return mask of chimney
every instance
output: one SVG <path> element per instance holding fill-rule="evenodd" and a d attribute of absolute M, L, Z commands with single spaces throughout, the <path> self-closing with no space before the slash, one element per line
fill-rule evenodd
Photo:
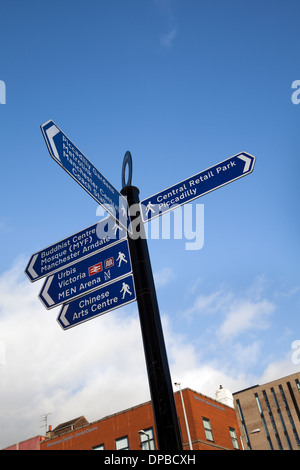
<path fill-rule="evenodd" d="M 52 431 L 52 425 L 49 425 L 48 431 L 46 433 L 46 438 L 51 439 L 53 434 Z"/>
<path fill-rule="evenodd" d="M 216 400 L 234 409 L 233 396 L 229 389 L 223 387 L 221 384 L 219 390 L 217 390 L 215 394 L 216 396 Z"/>

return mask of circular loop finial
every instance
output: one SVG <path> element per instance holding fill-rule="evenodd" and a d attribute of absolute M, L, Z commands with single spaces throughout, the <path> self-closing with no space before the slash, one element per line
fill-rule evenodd
<path fill-rule="evenodd" d="M 126 187 L 127 186 L 131 186 L 132 178 L 132 157 L 130 152 L 128 151 L 126 151 L 123 161 L 122 172 L 122 188 Z M 126 182 L 125 180 L 125 175 L 126 167 L 128 164 L 128 177 Z"/>

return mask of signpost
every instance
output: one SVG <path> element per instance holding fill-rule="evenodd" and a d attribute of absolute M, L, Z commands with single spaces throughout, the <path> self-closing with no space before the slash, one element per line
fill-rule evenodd
<path fill-rule="evenodd" d="M 127 201 L 82 153 L 66 135 L 61 130 L 51 119 L 41 126 L 41 129 L 51 157 L 81 186 L 113 217 L 115 221 L 119 223 L 125 230 L 131 230 L 128 223 L 129 219 L 127 209 Z"/>
<path fill-rule="evenodd" d="M 142 334 L 150 390 L 157 437 L 159 449 L 163 451 L 177 451 L 182 450 L 181 438 L 175 404 L 173 391 L 162 327 L 148 248 L 143 224 L 141 221 L 140 226 L 140 236 L 128 239 L 132 261 L 132 265 Z M 138 188 L 131 186 L 127 186 L 122 189 L 122 193 L 127 197 L 129 207 L 139 205 L 139 192 Z M 136 216 L 131 216 L 133 223 Z"/>
<path fill-rule="evenodd" d="M 136 300 L 138 305 L 147 369 L 159 450 L 164 451 L 182 451 L 182 445 L 171 380 L 150 259 L 143 223 L 251 173 L 254 169 L 255 157 L 245 152 L 233 156 L 175 185 L 140 202 L 138 188 L 131 186 L 132 174 L 132 160 L 130 152 L 126 152 L 123 163 L 122 174 L 122 188 L 121 195 L 78 149 L 51 119 L 40 127 L 52 158 L 106 210 L 114 220 L 119 240 L 110 233 L 103 237 L 104 226 L 95 224 L 48 247 L 32 255 L 24 272 L 32 282 L 48 276 L 38 296 L 47 310 L 62 304 L 57 320 L 62 329 L 66 330 Z M 140 207 L 141 214 L 131 214 L 130 209 Z M 140 226 L 139 237 L 131 228 Z M 125 170 L 127 166 L 129 175 L 125 179 Z M 108 223 L 105 218 L 100 224 Z M 125 239 L 127 232 L 132 235 Z"/>
<path fill-rule="evenodd" d="M 69 301 L 94 289 L 128 274 L 131 272 L 131 263 L 127 239 L 126 239 L 112 246 L 55 273 L 47 278 L 39 295 L 39 297 L 45 307 L 49 309 L 61 304 Z"/>
<path fill-rule="evenodd" d="M 240 178 L 249 174 L 253 171 L 255 162 L 255 157 L 245 152 L 242 152 L 195 175 L 169 188 L 146 199 L 141 202 L 143 221 L 146 222 L 182 205 L 219 188 Z"/>
<path fill-rule="evenodd" d="M 132 273 L 131 274 L 104 287 L 95 290 L 90 293 L 78 298 L 63 306 L 58 316 L 57 320 L 63 330 L 65 330 L 85 322 L 89 320 L 132 302 L 136 300 L 135 290 Z"/>
<path fill-rule="evenodd" d="M 32 282 L 36 281 L 57 271 L 79 261 L 80 259 L 85 258 L 109 246 L 126 237 L 126 231 L 120 228 L 116 232 L 112 229 L 111 218 L 106 218 L 97 223 L 82 230 L 48 247 L 33 254 L 30 258 L 25 270 L 25 273 Z M 106 236 L 98 237 L 99 233 L 103 234 L 107 229 Z"/>

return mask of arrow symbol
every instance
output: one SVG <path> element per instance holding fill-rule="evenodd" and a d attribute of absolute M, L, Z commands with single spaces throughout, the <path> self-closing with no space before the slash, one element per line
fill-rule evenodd
<path fill-rule="evenodd" d="M 34 266 L 36 261 L 38 257 L 38 254 L 35 254 L 32 258 L 30 262 L 27 270 L 32 279 L 34 279 L 38 277 L 38 275 L 34 269 Z"/>
<path fill-rule="evenodd" d="M 248 172 L 251 164 L 252 162 L 252 158 L 250 158 L 242 154 L 237 157 L 245 162 L 245 164 L 243 172 L 244 173 Z"/>
<path fill-rule="evenodd" d="M 60 131 L 55 125 L 52 125 L 51 127 L 46 130 L 46 132 L 49 142 L 50 146 L 55 158 L 60 162 L 61 161 L 58 153 L 53 139 Z"/>
<path fill-rule="evenodd" d="M 64 306 L 59 317 L 59 319 L 63 324 L 66 327 L 70 325 L 69 321 L 67 320 L 65 316 L 66 316 L 67 311 L 69 307 L 69 304 L 68 304 Z"/>
<path fill-rule="evenodd" d="M 43 298 L 46 302 L 49 307 L 55 304 L 54 300 L 52 299 L 48 293 L 48 291 L 51 285 L 54 275 L 51 275 L 47 280 L 40 294 L 40 298 Z"/>

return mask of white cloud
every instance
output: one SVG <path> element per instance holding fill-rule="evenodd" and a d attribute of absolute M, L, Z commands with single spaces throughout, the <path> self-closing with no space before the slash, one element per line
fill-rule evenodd
<path fill-rule="evenodd" d="M 274 303 L 266 299 L 261 300 L 256 302 L 249 299 L 245 299 L 237 302 L 233 305 L 229 306 L 229 310 L 224 321 L 217 331 L 217 334 L 220 339 L 225 340 L 230 339 L 247 331 L 255 329 L 266 329 L 269 325 L 269 317 L 275 309 Z"/>
<path fill-rule="evenodd" d="M 246 375 L 242 373 L 238 375 L 230 374 L 223 365 L 220 368 L 220 363 L 212 358 L 209 360 L 203 360 L 199 351 L 194 345 L 188 342 L 184 335 L 174 334 L 169 317 L 163 316 L 163 326 L 166 344 L 169 358 L 170 368 L 173 383 L 177 381 L 181 383 L 182 388 L 189 387 L 206 395 L 215 398 L 215 393 L 221 384 L 234 391 L 248 385 Z"/>
<path fill-rule="evenodd" d="M 150 399 L 144 352 L 136 303 L 131 304 L 66 331 L 62 330 L 56 321 L 60 309 L 46 310 L 37 297 L 43 282 L 30 283 L 23 272 L 26 263 L 24 259 L 18 261 L 11 269 L 0 276 L 0 342 L 5 348 L 4 361 L 0 362 L 0 420 L 1 424 L 0 439 L 0 449 L 43 432 L 41 414 L 50 413 L 47 423 L 55 425 L 83 414 L 90 422 Z M 234 391 L 244 388 L 260 381 L 257 377 L 249 376 L 244 367 L 230 369 L 230 359 L 228 364 L 213 356 L 203 359 L 200 349 L 181 333 L 175 332 L 170 318 L 166 314 L 162 320 L 171 373 L 172 382 L 180 381 L 183 387 L 190 387 L 213 398 L 220 384 Z M 223 332 L 232 332 L 232 323 L 235 332 L 254 327 L 254 323 L 263 324 L 274 307 L 264 299 L 250 305 L 241 303 L 229 312 L 222 325 Z M 235 345 L 235 352 L 241 362 L 255 362 L 260 352 L 260 341 L 255 341 L 245 348 L 241 343 Z M 267 379 L 275 374 L 286 375 L 288 358 L 281 364 L 270 364 L 262 379 Z M 221 288 L 216 296 L 209 295 L 205 302 L 214 314 L 218 304 L 226 313 L 226 303 L 221 303 Z M 163 269 L 157 277 L 163 286 L 174 275 L 171 270 Z M 236 318 L 237 312 L 246 311 L 246 319 L 243 328 Z M 204 309 L 205 297 L 197 303 L 194 314 Z M 290 361 L 289 366 L 294 367 Z"/>
<path fill-rule="evenodd" d="M 160 41 L 162 45 L 166 48 L 171 48 L 173 45 L 178 32 L 177 27 L 174 26 L 173 28 L 168 31 L 168 32 L 161 36 Z"/>
<path fill-rule="evenodd" d="M 227 308 L 233 295 L 229 292 L 225 292 L 227 291 L 223 288 L 219 288 L 219 289 L 209 294 L 201 294 L 196 297 L 191 307 L 185 311 L 185 316 L 189 319 L 198 315 L 202 315 L 213 314 L 222 311 Z"/>
<path fill-rule="evenodd" d="M 166 18 L 168 31 L 160 36 L 160 42 L 162 46 L 168 49 L 172 47 L 176 38 L 178 33 L 178 29 L 176 17 L 175 12 L 175 6 L 173 0 L 155 0 L 156 5 L 162 15 Z"/>
<path fill-rule="evenodd" d="M 292 350 L 288 351 L 286 355 L 282 360 L 270 363 L 266 368 L 260 378 L 260 384 L 266 383 L 277 379 L 283 377 L 299 372 L 299 364 L 294 364 L 291 358 Z"/>
<path fill-rule="evenodd" d="M 0 433 L 0 448 L 41 433 L 40 415 L 50 412 L 49 423 L 56 424 L 83 414 L 89 420 L 94 420 L 149 399 L 149 392 L 138 315 L 135 307 L 131 305 L 104 315 L 67 331 L 63 331 L 56 321 L 59 309 L 46 310 L 37 297 L 42 285 L 41 283 L 30 284 L 23 272 L 26 261 L 19 262 L 10 270 L 0 276 L 0 339 L 5 348 L 5 363 L 0 365 L 0 398 L 1 408 L 0 415 L 1 429 L 6 431 Z"/>
<path fill-rule="evenodd" d="M 234 354 L 236 364 L 238 365 L 240 369 L 245 370 L 250 366 L 257 364 L 258 359 L 259 360 L 261 352 L 261 341 L 255 341 L 248 345 L 240 343 L 233 345 L 233 356 Z"/>
<path fill-rule="evenodd" d="M 155 282 L 155 284 L 157 288 L 162 287 L 166 285 L 170 282 L 175 278 L 175 275 L 172 269 L 167 267 L 165 268 L 164 268 L 159 271 L 154 272 L 153 275 Z"/>
<path fill-rule="evenodd" d="M 273 301 L 262 297 L 264 292 L 261 278 L 257 278 L 245 293 L 241 295 L 234 292 L 223 286 L 208 294 L 201 294 L 196 297 L 191 307 L 185 310 L 184 315 L 190 322 L 200 315 L 218 315 L 220 325 L 215 332 L 219 340 L 225 341 L 230 340 L 241 334 L 254 330 L 267 329 L 270 325 L 270 318 L 276 307 Z"/>

